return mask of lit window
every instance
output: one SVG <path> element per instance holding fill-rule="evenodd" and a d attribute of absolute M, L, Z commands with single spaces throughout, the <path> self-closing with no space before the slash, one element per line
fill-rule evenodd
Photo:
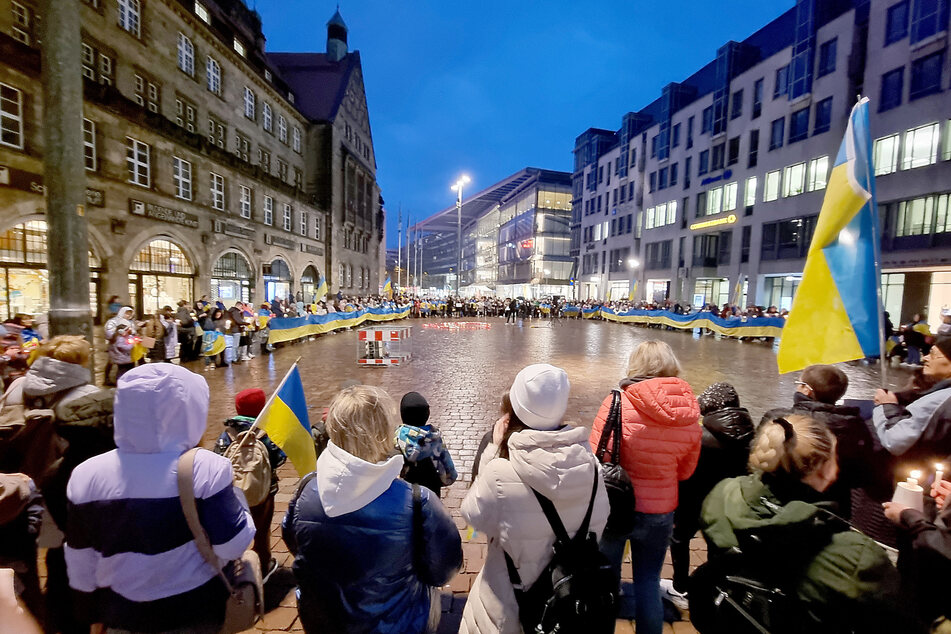
<path fill-rule="evenodd" d="M 146 188 L 150 186 L 150 147 L 146 144 L 131 137 L 127 137 L 127 158 L 128 182 Z"/>
<path fill-rule="evenodd" d="M 208 11 L 206 7 L 200 2 L 196 0 L 195 5 L 195 12 L 198 17 L 203 21 L 210 24 L 210 16 Z"/>
<path fill-rule="evenodd" d="M 262 124 L 265 131 L 269 132 L 273 132 L 273 127 L 272 110 L 271 106 L 268 102 L 264 102 L 262 108 Z"/>
<path fill-rule="evenodd" d="M 273 225 L 273 198 L 270 196 L 264 196 L 263 201 L 263 208 L 264 224 L 269 226 Z"/>
<path fill-rule="evenodd" d="M 890 174 L 897 171 L 900 145 L 898 133 L 889 136 L 877 139 L 874 144 L 874 163 L 876 176 Z"/>
<path fill-rule="evenodd" d="M 755 204 L 756 200 L 757 176 L 753 176 L 746 179 L 744 199 L 744 203 L 746 207 L 751 207 Z"/>
<path fill-rule="evenodd" d="M 723 187 L 718 187 L 712 189 L 707 192 L 706 203 L 706 215 L 714 215 L 721 212 L 723 200 Z"/>
<path fill-rule="evenodd" d="M 676 222 L 677 208 L 677 201 L 670 201 L 667 206 L 667 224 L 672 224 Z"/>
<path fill-rule="evenodd" d="M 722 211 L 732 211 L 736 209 L 738 185 L 738 182 L 732 182 L 724 186 L 723 203 Z"/>
<path fill-rule="evenodd" d="M 905 133 L 904 144 L 904 150 L 902 162 L 902 169 L 911 169 L 934 164 L 937 158 L 939 139 L 939 123 L 934 123 L 910 130 Z"/>
<path fill-rule="evenodd" d="M 810 161 L 809 165 L 807 187 L 807 191 L 814 191 L 824 189 L 827 183 L 829 156 L 823 156 Z"/>
<path fill-rule="evenodd" d="M 23 122 L 22 93 L 18 90 L 0 82 L 0 144 L 19 149 L 23 149 Z"/>
<path fill-rule="evenodd" d="M 769 202 L 777 200 L 779 196 L 780 176 L 780 170 L 774 170 L 776 171 L 767 172 L 766 176 L 764 192 L 764 202 Z"/>
<path fill-rule="evenodd" d="M 84 166 L 86 170 L 95 171 L 97 166 L 96 138 L 95 127 L 95 122 L 84 118 L 83 123 Z"/>
<path fill-rule="evenodd" d="M 240 56 L 245 57 L 246 55 L 246 50 L 244 45 L 238 38 L 234 38 L 233 43 L 233 48 Z"/>
<path fill-rule="evenodd" d="M 249 87 L 245 86 L 244 91 L 244 113 L 247 118 L 253 120 L 255 119 L 255 108 L 256 98 L 254 92 Z"/>
<path fill-rule="evenodd" d="M 191 200 L 192 196 L 192 168 L 191 163 L 182 159 L 177 157 L 173 157 L 173 180 L 175 191 L 175 196 L 180 199 Z"/>
<path fill-rule="evenodd" d="M 252 192 L 250 188 L 245 186 L 240 186 L 240 214 L 242 218 L 249 219 L 251 218 L 252 201 Z"/>
<path fill-rule="evenodd" d="M 121 28 L 138 37 L 140 36 L 140 25 L 141 9 L 139 0 L 119 0 L 118 4 L 119 12 L 118 23 Z"/>
<path fill-rule="evenodd" d="M 283 206 L 283 229 L 286 231 L 292 231 L 292 208 L 290 204 L 284 203 Z"/>
<path fill-rule="evenodd" d="M 209 56 L 206 63 L 206 83 L 207 89 L 217 95 L 221 94 L 222 77 L 221 72 L 221 68 L 219 64 L 216 60 Z"/>
<path fill-rule="evenodd" d="M 787 166 L 784 171 L 783 182 L 783 189 L 782 193 L 783 197 L 795 196 L 803 193 L 805 180 L 805 163 L 799 163 L 793 165 Z"/>
<path fill-rule="evenodd" d="M 210 175 L 210 190 L 212 202 L 212 208 L 216 210 L 223 211 L 225 208 L 225 181 L 223 176 L 222 176 L 213 172 Z"/>
<path fill-rule="evenodd" d="M 178 38 L 177 57 L 179 69 L 192 77 L 195 71 L 194 66 L 195 57 L 194 46 L 191 40 L 183 34 L 179 33 Z"/>
<path fill-rule="evenodd" d="M 939 233 L 951 231 L 951 219 L 948 215 L 949 194 L 936 195 L 899 202 L 895 226 L 895 236 L 898 237 Z"/>

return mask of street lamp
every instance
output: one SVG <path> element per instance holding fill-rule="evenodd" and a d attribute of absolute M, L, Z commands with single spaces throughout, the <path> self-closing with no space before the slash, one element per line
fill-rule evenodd
<path fill-rule="evenodd" d="M 455 184 L 451 186 L 451 190 L 457 193 L 456 203 L 457 217 L 457 248 L 456 287 L 455 289 L 457 298 L 459 296 L 459 292 L 461 272 L 462 247 L 461 238 L 461 214 L 463 195 L 463 187 L 470 182 L 470 178 L 466 175 L 462 175 Z"/>

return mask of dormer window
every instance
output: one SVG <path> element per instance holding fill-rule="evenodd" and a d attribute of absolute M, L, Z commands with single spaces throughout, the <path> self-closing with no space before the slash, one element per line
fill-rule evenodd
<path fill-rule="evenodd" d="M 236 36 L 233 41 L 233 48 L 240 56 L 245 57 L 246 55 L 246 49 L 244 45 Z"/>
<path fill-rule="evenodd" d="M 208 11 L 206 7 L 200 2 L 197 0 L 195 2 L 195 13 L 200 19 L 206 23 L 210 24 L 210 16 Z"/>

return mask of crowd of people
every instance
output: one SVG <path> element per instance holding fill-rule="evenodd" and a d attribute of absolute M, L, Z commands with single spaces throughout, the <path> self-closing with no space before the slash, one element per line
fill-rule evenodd
<path fill-rule="evenodd" d="M 639 632 L 661 633 L 665 599 L 685 609 L 700 632 L 750 632 L 750 619 L 771 632 L 926 632 L 951 616 L 945 581 L 951 571 L 951 481 L 917 475 L 924 488 L 920 507 L 891 502 L 894 485 L 912 467 L 926 470 L 951 460 L 951 337 L 937 337 L 914 384 L 899 392 L 878 391 L 869 421 L 858 408 L 838 404 L 849 384 L 844 372 L 833 366 L 812 366 L 801 372 L 795 393 L 754 422 L 732 385 L 717 382 L 695 396 L 670 346 L 654 340 L 636 346 L 616 390 L 606 396 L 590 428 L 565 423 L 571 386 L 566 371 L 544 363 L 524 367 L 500 399 L 500 417 L 484 438 L 460 515 L 488 541 L 486 557 L 464 607 L 460 632 L 530 632 L 539 619 L 567 619 L 552 588 L 552 574 L 568 570 L 567 598 L 580 604 L 608 596 L 585 617 L 595 633 L 616 617 L 635 618 Z M 86 368 L 91 346 L 79 336 L 58 336 L 38 345 L 32 367 L 5 390 L 0 429 L 0 566 L 13 568 L 19 601 L 50 631 L 88 632 L 91 623 L 119 632 L 218 632 L 229 596 L 218 571 L 203 558 L 179 500 L 181 459 L 199 442 L 206 427 L 210 394 L 204 377 L 176 364 L 152 363 L 123 370 L 116 389 L 95 387 Z M 316 435 L 317 469 L 301 480 L 284 516 L 282 538 L 293 556 L 300 620 L 306 632 L 433 632 L 441 612 L 437 592 L 463 565 L 460 531 L 441 503 L 439 492 L 458 475 L 424 397 L 414 391 L 397 403 L 382 389 L 356 384 L 336 395 Z M 283 452 L 264 436 L 269 474 L 263 493 L 251 500 L 235 484 L 229 447 L 251 429 L 267 398 L 262 390 L 240 392 L 216 450 L 193 453 L 191 484 L 207 537 L 221 565 L 253 549 L 267 580 L 277 567 L 268 537 Z M 602 479 L 613 462 L 627 475 L 633 499 L 616 498 Z M 708 544 L 708 561 L 691 574 L 689 542 L 700 531 Z M 59 536 L 46 550 L 46 592 L 40 589 L 37 561 L 40 534 Z M 585 584 L 569 584 L 591 561 L 603 561 L 604 574 Z M 626 547 L 633 566 L 633 591 L 618 591 Z M 673 579 L 659 578 L 668 548 L 673 562 Z M 615 430 L 618 443 L 601 442 Z"/>

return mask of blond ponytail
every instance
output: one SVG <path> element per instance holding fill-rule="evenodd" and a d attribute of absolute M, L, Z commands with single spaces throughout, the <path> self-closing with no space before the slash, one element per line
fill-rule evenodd
<path fill-rule="evenodd" d="M 820 468 L 829 460 L 834 458 L 835 450 L 835 438 L 826 425 L 819 421 L 804 415 L 791 415 L 785 418 L 781 417 L 762 423 L 750 448 L 749 466 L 752 471 L 762 473 L 784 472 L 800 479 L 805 478 Z"/>

